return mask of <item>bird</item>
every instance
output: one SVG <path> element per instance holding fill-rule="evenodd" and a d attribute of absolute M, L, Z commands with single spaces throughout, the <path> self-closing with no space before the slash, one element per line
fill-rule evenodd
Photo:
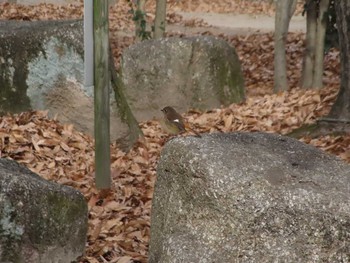
<path fill-rule="evenodd" d="M 188 130 L 194 133 L 196 137 L 201 137 L 201 135 L 200 134 L 189 127 L 186 127 L 185 122 L 182 116 L 178 113 L 176 111 L 173 107 L 167 106 L 160 110 L 163 112 L 164 118 L 164 122 L 169 133 L 175 134 L 179 134 L 187 131 Z"/>

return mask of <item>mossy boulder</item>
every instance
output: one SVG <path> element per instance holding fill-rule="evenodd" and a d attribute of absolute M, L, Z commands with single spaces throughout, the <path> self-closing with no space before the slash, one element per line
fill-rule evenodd
<path fill-rule="evenodd" d="M 225 41 L 221 39 L 209 36 L 184 37 L 183 38 L 175 37 L 144 41 L 131 46 L 123 52 L 121 67 L 124 91 L 133 112 L 139 120 L 145 120 L 160 114 L 158 110 L 168 105 L 174 106 L 181 112 L 186 111 L 190 108 L 195 108 L 203 110 L 210 109 L 224 105 L 241 102 L 245 98 L 244 82 L 239 59 L 234 48 Z"/>
<path fill-rule="evenodd" d="M 32 109 L 43 109 L 46 105 L 45 97 L 56 84 L 64 79 L 71 79 L 78 83 L 83 83 L 83 46 L 82 21 L 0 21 L 0 113 L 13 112 L 19 112 Z"/>
<path fill-rule="evenodd" d="M 238 133 L 204 135 L 200 138 L 192 137 L 179 137 L 168 142 L 163 149 L 157 171 L 157 179 L 152 203 L 151 234 L 149 254 L 149 263 L 200 262 L 249 262 L 253 263 L 270 262 L 350 262 L 350 165 L 314 147 L 291 138 L 274 134 L 258 133 Z"/>
<path fill-rule="evenodd" d="M 15 113 L 31 110 L 47 110 L 50 117 L 57 116 L 58 121 L 72 123 L 79 130 L 92 135 L 94 131 L 94 113 L 93 86 L 84 86 L 84 57 L 83 20 L 37 21 L 10 21 L 0 21 L 0 114 Z M 110 100 L 110 107 L 111 141 L 127 136 L 129 132 L 126 124 L 121 121 L 114 97 L 114 93 L 111 88 Z"/>
<path fill-rule="evenodd" d="M 71 262 L 84 253 L 87 233 L 87 204 L 82 194 L 73 188 L 44 180 L 35 173 L 11 160 L 4 159 L 0 159 L 0 262 L 27 263 L 44 263 Z"/>

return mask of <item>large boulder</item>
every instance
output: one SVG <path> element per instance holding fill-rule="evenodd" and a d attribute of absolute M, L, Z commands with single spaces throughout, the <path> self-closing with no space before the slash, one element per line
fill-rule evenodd
<path fill-rule="evenodd" d="M 145 41 L 131 46 L 123 52 L 121 67 L 124 91 L 130 105 L 138 120 L 145 120 L 158 115 L 161 108 L 168 105 L 175 106 L 181 113 L 191 108 L 196 108 L 204 110 L 240 102 L 244 99 L 244 82 L 239 59 L 234 49 L 224 40 L 209 36 L 192 37 L 180 38 L 176 37 Z"/>
<path fill-rule="evenodd" d="M 0 262 L 33 263 L 46 263 L 71 262 L 84 253 L 87 233 L 87 220 L 88 213 L 87 208 L 87 204 L 82 194 L 70 187 L 59 185 L 55 183 L 44 180 L 26 168 L 17 164 L 14 160 L 0 159 Z"/>
<path fill-rule="evenodd" d="M 149 257 L 149 263 L 204 262 L 350 262 L 350 166 L 336 158 L 308 145 L 287 137 L 272 134 L 254 133 L 209 134 L 202 138 L 190 137 L 174 139 L 167 143 L 161 154 L 152 207 L 151 234 Z"/>
<path fill-rule="evenodd" d="M 30 110 L 49 110 L 49 116 L 56 116 L 62 122 L 73 123 L 77 129 L 93 135 L 94 127 L 94 115 L 93 86 L 84 86 L 84 55 L 83 32 L 83 21 L 76 21 L 0 21 L 0 113 L 9 112 L 13 113 Z M 111 139 L 114 140 L 128 135 L 127 125 L 121 122 L 116 104 L 113 90 L 111 89 L 110 97 L 111 115 Z"/>

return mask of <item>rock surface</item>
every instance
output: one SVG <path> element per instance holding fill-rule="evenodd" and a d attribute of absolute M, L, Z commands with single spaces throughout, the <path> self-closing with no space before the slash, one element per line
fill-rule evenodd
<path fill-rule="evenodd" d="M 188 110 L 189 108 L 210 109 L 224 105 L 241 102 L 244 98 L 244 82 L 239 59 L 234 49 L 226 41 L 210 36 L 178 38 L 176 37 L 145 41 L 131 46 L 124 51 L 121 64 L 122 78 L 124 85 L 124 91 L 132 110 L 139 121 L 160 115 L 159 110 L 166 106 L 173 106 L 181 112 Z"/>
<path fill-rule="evenodd" d="M 313 147 L 287 137 L 277 135 L 258 133 L 207 134 L 200 138 L 191 137 L 174 139 L 167 143 L 163 150 L 158 168 L 158 174 L 152 206 L 151 233 L 149 256 L 149 263 L 204 262 L 350 262 L 350 166 L 335 158 Z"/>
<path fill-rule="evenodd" d="M 0 159 L 0 262 L 33 263 L 50 263 L 71 262 L 84 253 L 87 231 L 87 204 L 82 194 L 70 187 L 59 185 L 55 183 L 44 180 L 26 168 L 17 164 L 14 160 Z"/>
<path fill-rule="evenodd" d="M 0 21 L 0 47 L 1 70 L 0 81 L 2 85 L 1 100 L 1 111 L 17 112 L 30 109 L 42 109 L 46 106 L 45 98 L 56 83 L 70 78 L 71 82 L 83 83 L 83 54 L 82 31 L 82 23 L 77 21 L 38 21 L 34 22 L 22 21 Z"/>
<path fill-rule="evenodd" d="M 0 113 L 9 112 L 13 113 L 30 110 L 49 110 L 49 117 L 57 116 L 57 120 L 74 124 L 77 129 L 93 135 L 94 131 L 94 116 L 93 87 L 84 87 L 84 68 L 83 21 L 78 21 L 0 21 Z M 128 135 L 128 126 L 120 121 L 114 95 L 111 88 L 110 98 L 111 102 L 111 118 L 110 122 L 111 128 L 111 139 L 114 140 Z"/>

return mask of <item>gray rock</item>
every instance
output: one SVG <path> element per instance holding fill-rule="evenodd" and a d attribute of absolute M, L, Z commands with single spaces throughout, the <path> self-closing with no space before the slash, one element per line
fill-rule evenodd
<path fill-rule="evenodd" d="M 287 137 L 272 134 L 254 133 L 207 134 L 201 138 L 191 137 L 174 139 L 167 143 L 162 152 L 152 207 L 151 232 L 149 263 L 204 262 L 260 262 L 350 262 L 350 166 L 336 158 L 308 145 Z"/>
<path fill-rule="evenodd" d="M 238 57 L 234 49 L 224 40 L 208 36 L 198 36 L 196 37 L 180 38 L 176 37 L 145 41 L 131 46 L 123 52 L 121 68 L 125 92 L 131 107 L 138 120 L 147 120 L 152 116 L 156 116 L 160 114 L 159 110 L 165 106 L 174 106 L 182 113 L 190 108 L 207 109 L 240 102 L 244 99 L 244 82 Z"/>
<path fill-rule="evenodd" d="M 13 113 L 30 110 L 49 110 L 49 116 L 56 116 L 62 122 L 73 123 L 77 129 L 93 135 L 94 129 L 94 116 L 93 87 L 84 87 L 84 68 L 83 21 L 76 21 L 0 21 L 0 113 L 9 112 Z M 111 89 L 110 97 L 111 127 L 111 139 L 114 140 L 128 135 L 127 125 L 121 122 L 116 104 L 113 90 Z"/>
<path fill-rule="evenodd" d="M 44 180 L 26 168 L 17 164 L 14 160 L 0 159 L 0 262 L 29 263 L 65 263 L 73 261 L 84 252 L 87 232 L 87 204 L 81 193 L 70 187 L 64 186 Z"/>
<path fill-rule="evenodd" d="M 19 112 L 24 110 L 35 109 L 41 109 L 46 108 L 45 97 L 56 84 L 62 80 L 70 79 L 72 82 L 83 83 L 83 63 L 82 22 L 76 21 L 37 21 L 33 22 L 23 21 L 0 21 L 0 47 L 1 72 L 0 79 L 2 84 L 1 103 L 1 111 Z M 88 93 L 93 91 L 85 91 Z"/>

